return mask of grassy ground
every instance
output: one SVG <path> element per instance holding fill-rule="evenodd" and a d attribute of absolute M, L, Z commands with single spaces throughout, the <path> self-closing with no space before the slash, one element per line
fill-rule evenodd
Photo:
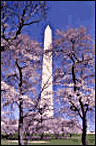
<path fill-rule="evenodd" d="M 64 139 L 53 139 L 49 141 L 50 140 L 42 140 L 47 142 L 49 143 L 44 143 L 41 141 L 40 140 L 41 143 L 30 143 L 33 141 L 28 141 L 28 145 L 82 145 L 81 139 L 81 135 L 73 135 L 71 139 L 70 140 L 68 136 L 68 139 L 62 138 Z M 95 134 L 87 134 L 86 139 L 88 141 L 88 145 L 95 145 Z M 1 140 L 1 145 L 18 145 L 18 144 L 16 141 L 15 143 L 13 139 L 13 142 L 8 142 L 8 140 L 4 139 Z"/>

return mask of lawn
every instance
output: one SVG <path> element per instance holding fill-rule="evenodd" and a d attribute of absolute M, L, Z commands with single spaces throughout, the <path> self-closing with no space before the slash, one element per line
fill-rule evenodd
<path fill-rule="evenodd" d="M 47 143 L 43 143 L 44 141 L 43 142 L 41 140 L 41 143 L 31 143 L 31 141 L 28 141 L 28 145 L 80 145 L 81 140 L 80 142 L 80 140 L 72 139 L 71 140 L 63 139 L 61 140 L 58 139 L 54 140 L 46 141 L 44 142 L 49 142 Z M 15 143 L 13 139 L 13 142 L 8 142 L 8 140 L 1 140 L 1 145 L 6 145 L 4 144 L 9 145 L 18 145 L 16 141 Z M 35 141 L 34 140 L 34 142 L 35 142 Z M 36 142 L 37 142 L 37 141 L 36 140 Z"/>
<path fill-rule="evenodd" d="M 81 139 L 81 135 L 79 134 L 75 135 L 77 134 L 71 136 L 73 137 L 71 139 L 70 140 L 68 136 L 68 139 L 64 138 L 63 139 L 59 139 L 45 140 L 40 140 L 42 141 L 38 140 L 40 143 L 31 143 L 32 141 L 28 141 L 28 145 L 83 145 L 80 143 L 82 143 L 80 139 Z M 88 141 L 88 145 L 95 145 L 95 134 L 87 134 L 86 139 Z M 13 140 L 11 141 L 13 142 L 7 142 L 10 140 L 2 139 L 1 141 L 1 145 L 18 145 L 18 143 Z M 37 140 L 33 141 L 35 142 L 37 142 Z M 47 143 L 44 143 L 45 142 Z"/>

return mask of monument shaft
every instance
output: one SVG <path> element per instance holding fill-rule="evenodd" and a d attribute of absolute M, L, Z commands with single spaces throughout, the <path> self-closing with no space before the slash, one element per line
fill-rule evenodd
<path fill-rule="evenodd" d="M 49 26 L 50 25 L 48 25 L 45 30 L 44 37 L 44 52 L 46 52 L 46 50 L 48 50 L 47 53 L 44 53 L 43 56 L 43 63 L 42 78 L 42 89 L 44 89 L 42 93 L 41 94 L 41 107 L 43 104 L 43 107 L 45 103 L 46 104 L 49 106 L 46 108 L 46 110 L 44 114 L 47 114 L 48 118 L 49 117 L 53 116 L 53 109 L 52 111 L 53 107 L 53 101 L 52 86 L 52 52 L 50 51 L 52 47 L 52 32 Z"/>

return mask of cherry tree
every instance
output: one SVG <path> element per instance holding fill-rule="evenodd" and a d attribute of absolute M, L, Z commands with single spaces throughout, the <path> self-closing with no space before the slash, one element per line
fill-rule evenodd
<path fill-rule="evenodd" d="M 23 108 L 28 108 L 32 107 L 33 103 L 32 99 L 31 98 L 27 98 L 29 97 L 28 92 L 30 92 L 35 96 L 33 97 L 37 97 L 37 95 L 35 85 L 37 85 L 41 78 L 40 75 L 36 71 L 37 68 L 38 70 L 42 67 L 39 64 L 41 52 L 40 45 L 35 40 L 31 41 L 30 40 L 28 36 L 22 36 L 17 39 L 10 42 L 13 44 L 6 50 L 7 51 L 2 52 L 1 66 L 3 74 L 5 73 L 5 81 L 6 82 L 2 81 L 2 91 L 3 93 L 2 98 L 9 98 L 9 101 L 4 102 L 3 101 L 2 106 L 5 106 L 9 104 L 14 102 L 18 105 L 20 110 L 20 114 L 19 129 L 19 134 L 18 138 L 20 143 L 20 130 L 21 132 L 20 128 L 22 128 L 23 118 Z M 15 88 L 17 88 L 17 93 L 16 93 Z M 32 59 L 33 61 L 33 63 L 29 63 L 31 62 Z M 4 38 L 3 40 L 2 38 L 2 44 L 3 42 Z M 7 85 L 4 83 L 7 82 Z M 14 95 L 14 91 L 15 93 L 16 95 Z M 6 85 L 6 89 L 5 87 Z M 6 91 L 6 95 L 5 93 Z M 23 103 L 24 101 L 24 105 Z M 2 78 L 3 80 L 3 77 Z"/>
<path fill-rule="evenodd" d="M 44 53 L 39 43 L 34 40 L 30 41 L 30 39 L 27 35 L 25 36 L 20 35 L 16 40 L 12 40 L 11 42 L 11 46 L 6 50 L 1 53 L 1 60 L 2 78 L 1 76 L 2 84 L 2 108 L 7 105 L 10 104 L 16 103 L 18 105 L 19 109 L 19 114 L 20 112 L 19 119 L 18 134 L 18 138 L 19 144 L 24 144 L 23 141 L 23 136 L 24 130 L 28 129 L 28 125 L 30 128 L 30 124 L 32 120 L 33 121 L 41 122 L 41 126 L 42 125 L 42 121 L 48 119 L 47 117 L 42 117 L 42 115 L 45 110 L 46 106 L 48 107 L 48 105 L 46 103 L 41 109 L 40 106 L 40 101 L 41 93 L 44 89 L 44 86 L 41 90 L 39 95 L 37 94 L 35 85 L 39 85 L 40 87 L 41 77 L 40 73 L 37 73 L 37 70 L 41 70 L 41 55 Z M 42 129 L 42 126 L 40 129 L 40 124 L 38 127 L 37 125 L 37 130 Z M 2 43 L 1 41 L 2 44 L 6 42 L 5 41 L 4 39 L 1 39 Z M 29 93 L 31 93 L 33 97 L 34 98 L 29 97 Z M 39 112 L 39 119 L 35 117 Z M 25 119 L 27 118 L 28 119 L 23 121 L 27 121 L 27 123 L 22 121 Z M 32 114 L 31 111 L 35 111 L 35 113 Z M 30 122 L 30 116 L 32 117 L 31 121 Z"/>
<path fill-rule="evenodd" d="M 1 41 L 1 49 L 2 53 L 1 55 L 2 57 L 1 62 L 2 72 L 3 74 L 1 78 L 2 78 L 2 95 L 3 99 L 2 108 L 7 105 L 11 103 L 11 104 L 16 103 L 18 106 L 20 111 L 20 115 L 18 131 L 19 145 L 23 144 L 23 133 L 19 133 L 24 130 L 22 129 L 23 119 L 24 118 L 23 113 L 23 109 L 26 108 L 32 108 L 35 102 L 34 110 L 35 109 L 36 110 L 40 96 L 38 97 L 36 92 L 35 85 L 40 84 L 41 76 L 37 73 L 36 69 L 40 70 L 41 69 L 40 60 L 40 55 L 42 55 L 41 47 L 40 47 L 39 43 L 34 40 L 30 41 L 30 40 L 27 35 L 22 37 L 21 32 L 23 27 L 26 26 L 31 25 L 31 24 L 40 22 L 42 19 L 42 17 L 45 21 L 46 13 L 46 2 L 18 2 L 14 2 L 13 1 L 12 6 L 10 2 L 5 2 L 3 1 L 1 5 L 1 15 L 2 25 L 1 32 L 2 30 Z M 32 92 L 32 93 L 35 98 L 33 104 L 33 100 L 28 97 L 28 92 Z M 34 20 L 30 19 L 32 18 L 37 14 L 39 14 L 39 18 Z M 8 22 L 10 19 L 10 17 L 12 21 L 12 25 L 11 26 Z M 9 99 L 5 102 L 3 101 L 7 98 Z M 8 89 L 5 89 L 4 83 Z M 26 113 L 25 116 L 26 117 L 28 113 Z M 15 91 L 16 97 L 14 94 Z M 3 79 L 5 80 L 3 83 Z M 11 91 L 9 90 L 11 87 Z M 7 82 L 8 84 L 5 83 Z"/>
<path fill-rule="evenodd" d="M 64 102 L 69 103 L 70 109 L 73 113 L 69 113 L 69 116 L 76 115 L 80 117 L 82 121 L 82 142 L 84 146 L 86 143 L 86 139 L 87 119 L 86 114 L 92 112 L 95 106 L 95 91 L 94 87 L 95 75 L 94 69 L 95 65 L 95 57 L 94 59 L 95 53 L 95 48 L 93 43 L 92 45 L 92 39 L 91 35 L 87 33 L 86 28 L 82 26 L 79 27 L 81 28 L 70 28 L 66 31 L 60 30 L 57 29 L 57 36 L 55 40 L 53 49 L 55 58 L 54 68 L 54 85 L 62 85 L 62 89 L 60 89 L 56 92 L 58 99 L 59 103 L 61 98 Z M 64 111 L 63 108 L 62 111 Z"/>

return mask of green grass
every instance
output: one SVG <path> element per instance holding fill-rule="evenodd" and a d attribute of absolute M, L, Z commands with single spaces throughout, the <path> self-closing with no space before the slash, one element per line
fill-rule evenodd
<path fill-rule="evenodd" d="M 18 143 L 13 141 L 14 142 L 8 142 L 8 140 L 5 140 L 1 139 L 1 145 L 18 145 Z"/>
<path fill-rule="evenodd" d="M 71 140 L 65 139 L 59 140 L 61 139 L 56 139 L 48 141 L 51 143 L 39 143 L 34 145 L 37 145 L 80 145 L 80 140 L 72 139 Z M 33 145 L 35 144 L 33 143 L 34 144 L 31 143 L 27 145 Z M 44 139 L 44 141 L 45 141 L 45 140 Z"/>
<path fill-rule="evenodd" d="M 95 134 L 87 134 L 86 139 L 87 142 L 88 140 L 88 145 L 95 145 Z"/>
<path fill-rule="evenodd" d="M 71 140 L 67 140 L 67 139 L 59 140 L 58 138 L 57 140 L 51 140 L 51 141 L 48 141 L 48 142 L 50 142 L 50 143 L 38 143 L 36 144 L 36 143 L 28 143 L 28 145 L 80 145 L 80 140 L 72 139 Z M 1 140 L 1 145 L 5 145 L 6 144 L 6 145 L 18 145 L 17 142 L 8 142 L 8 140 Z M 45 140 L 44 140 L 45 141 Z M 46 141 L 47 142 L 47 141 Z"/>
<path fill-rule="evenodd" d="M 81 140 L 82 135 L 80 134 L 75 134 L 71 136 L 75 138 L 68 139 L 64 138 L 62 139 L 53 139 L 49 141 L 50 140 L 41 140 L 43 141 L 47 141 L 51 143 L 36 143 L 38 144 L 34 143 L 28 143 L 28 145 L 80 145 L 82 143 Z M 87 134 L 86 139 L 87 142 L 88 140 L 88 145 L 95 145 L 95 134 Z M 4 139 L 1 140 L 1 145 L 18 145 L 18 144 L 16 141 L 15 143 L 13 139 L 13 142 L 8 142 L 8 140 Z M 54 135 L 51 134 L 50 136 L 54 138 Z M 39 136 L 37 133 L 36 136 Z M 76 138 L 79 137 L 80 137 L 80 139 Z M 69 134 L 68 137 L 70 136 Z M 59 136 L 61 136 L 60 134 Z"/>

